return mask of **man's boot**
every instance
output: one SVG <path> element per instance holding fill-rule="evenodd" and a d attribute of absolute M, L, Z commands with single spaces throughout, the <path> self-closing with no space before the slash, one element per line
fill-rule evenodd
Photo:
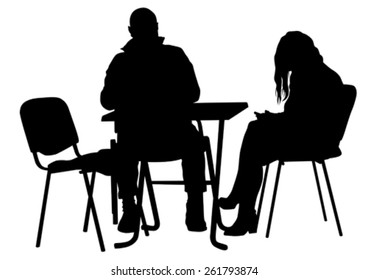
<path fill-rule="evenodd" d="M 134 196 L 129 197 L 123 198 L 123 215 L 119 222 L 118 227 L 118 231 L 125 233 L 129 233 L 134 232 L 139 229 L 140 217 L 139 208 L 136 204 L 134 200 Z"/>
<path fill-rule="evenodd" d="M 193 231 L 198 232 L 204 231 L 207 229 L 206 224 L 204 217 L 203 193 L 204 192 L 188 192 L 188 198 L 186 206 L 187 210 L 186 215 L 186 224 L 189 231 Z"/>

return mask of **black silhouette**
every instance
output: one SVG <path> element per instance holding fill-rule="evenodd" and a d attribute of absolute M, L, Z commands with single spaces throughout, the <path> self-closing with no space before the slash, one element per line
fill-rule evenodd
<path fill-rule="evenodd" d="M 139 8 L 131 14 L 129 31 L 132 38 L 123 48 L 124 52 L 116 55 L 112 61 L 106 73 L 105 85 L 101 94 L 101 105 L 108 110 L 114 109 L 116 113 L 116 128 L 118 135 L 117 147 L 121 171 L 116 176 L 119 187 L 119 197 L 123 199 L 123 208 L 124 214 L 118 225 L 118 229 L 123 232 L 133 232 L 139 220 L 134 199 L 137 189 L 137 168 L 138 160 L 166 160 L 170 158 L 181 157 L 185 184 L 185 190 L 188 194 L 186 222 L 188 229 L 192 231 L 202 231 L 206 229 L 206 225 L 203 215 L 203 193 L 206 189 L 204 171 L 204 156 L 201 144 L 201 137 L 186 114 L 188 107 L 199 98 L 200 91 L 192 65 L 182 49 L 176 47 L 163 44 L 164 38 L 158 36 L 158 25 L 155 14 L 147 8 Z"/>
<path fill-rule="evenodd" d="M 31 152 L 33 153 L 36 165 L 43 170 L 47 170 L 47 175 L 38 233 L 37 238 L 36 247 L 40 247 L 48 195 L 50 183 L 51 175 L 55 173 L 72 170 L 72 168 L 68 169 L 64 168 L 63 162 L 53 162 L 46 167 L 42 165 L 38 155 L 39 153 L 48 156 L 56 155 L 69 148 L 73 148 L 75 153 L 78 158 L 82 158 L 79 152 L 77 145 L 79 139 L 69 110 L 65 102 L 58 98 L 38 98 L 27 101 L 22 105 L 20 113 L 22 122 Z M 86 185 L 88 196 L 88 204 L 94 219 L 101 251 L 105 251 L 104 244 L 94 203 L 92 195 L 93 183 L 93 179 L 90 185 L 86 171 L 81 167 L 83 177 Z M 95 175 L 95 170 L 92 175 L 92 179 Z"/>
<path fill-rule="evenodd" d="M 101 103 L 107 110 L 114 110 L 115 125 L 118 136 L 117 142 L 112 149 L 105 149 L 98 152 L 76 157 L 74 160 L 57 161 L 49 165 L 50 170 L 65 171 L 80 169 L 86 172 L 90 171 L 103 173 L 112 177 L 112 181 L 117 183 L 119 187 L 119 196 L 123 201 L 123 215 L 118 226 L 118 231 L 137 233 L 141 217 L 144 218 L 140 203 L 137 199 L 138 162 L 157 161 L 166 161 L 182 159 L 183 174 L 185 185 L 185 190 L 188 195 L 186 219 L 187 228 L 191 231 L 203 231 L 207 229 L 203 211 L 203 192 L 206 191 L 204 152 L 208 150 L 202 133 L 198 132 L 191 122 L 189 109 L 193 103 L 199 99 L 200 91 L 192 65 L 182 49 L 176 47 L 163 44 L 164 38 L 158 36 L 158 24 L 155 16 L 149 9 L 141 8 L 134 11 L 131 16 L 129 30 L 133 38 L 125 45 L 123 52 L 116 55 L 107 70 L 104 87 L 101 96 Z M 92 206 L 89 202 L 87 209 L 84 230 L 88 229 L 89 212 Z M 134 242 L 135 237 L 130 241 L 117 246 L 127 246 Z M 90 195 L 92 196 L 93 186 L 91 186 Z"/>
<path fill-rule="evenodd" d="M 198 129 L 202 139 L 202 146 L 206 155 L 209 178 L 206 182 L 207 185 L 211 185 L 213 199 L 211 220 L 210 239 L 212 244 L 219 249 L 226 250 L 228 245 L 218 242 L 216 236 L 217 226 L 224 230 L 224 226 L 221 220 L 218 204 L 218 190 L 220 175 L 223 136 L 225 120 L 229 120 L 248 107 L 247 103 L 243 102 L 239 103 L 227 103 L 217 102 L 215 103 L 196 103 L 191 106 L 189 114 L 192 120 L 196 120 L 198 124 Z M 139 176 L 137 199 L 137 205 L 142 206 L 142 197 L 144 185 L 146 185 L 151 207 L 153 219 L 153 224 L 148 225 L 145 218 L 145 214 L 141 206 L 141 215 L 142 227 L 148 237 L 150 231 L 157 230 L 160 226 L 160 221 L 156 202 L 155 198 L 153 185 L 157 184 L 164 185 L 181 185 L 184 181 L 170 180 L 155 180 L 151 178 L 148 161 L 141 160 Z M 213 162 L 210 141 L 209 137 L 203 135 L 202 120 L 217 120 L 219 123 L 216 159 L 216 171 Z M 135 242 L 138 238 L 139 230 L 136 230 L 130 241 L 115 243 L 115 248 L 121 248 L 129 246 Z M 103 117 L 103 121 L 110 121 L 114 120 L 114 116 L 111 112 Z"/>
<path fill-rule="evenodd" d="M 331 146 L 322 151 L 320 150 L 313 151 L 309 154 L 306 154 L 302 149 L 297 153 L 290 154 L 284 153 L 279 159 L 278 167 L 276 177 L 268 224 L 266 234 L 269 238 L 278 185 L 282 166 L 285 162 L 296 161 L 311 161 L 315 177 L 323 215 L 325 221 L 327 221 L 327 217 L 324 204 L 317 170 L 316 163 L 320 163 L 322 165 L 323 171 L 325 177 L 330 198 L 338 230 L 340 236 L 343 235 L 331 186 L 325 161 L 326 159 L 337 157 L 341 155 L 341 151 L 338 146 Z M 355 102 L 356 96 L 356 90 L 354 86 L 348 85 L 344 85 L 341 95 L 340 93 L 336 94 L 336 108 L 339 114 L 335 116 L 335 123 L 339 125 L 335 131 L 338 138 L 342 140 L 350 114 Z M 264 180 L 260 197 L 260 201 L 258 207 L 258 218 L 261 211 L 264 193 L 268 174 L 269 164 L 267 164 L 265 172 Z"/>
<path fill-rule="evenodd" d="M 224 209 L 232 209 L 239 204 L 238 218 L 232 226 L 225 231 L 225 235 L 241 235 L 256 232 L 258 219 L 255 209 L 256 200 L 262 182 L 263 172 L 262 166 L 284 157 L 290 160 L 294 158 L 298 160 L 308 159 L 312 155 L 311 160 L 320 161 L 335 155 L 342 137 L 339 127 L 343 125 L 340 120 L 344 114 L 341 110 L 341 100 L 343 92 L 343 83 L 339 76 L 332 70 L 324 64 L 323 59 L 311 38 L 300 32 L 289 32 L 279 41 L 275 56 L 275 77 L 277 100 L 281 102 L 286 100 L 283 113 L 274 114 L 267 111 L 261 114 L 256 113 L 257 119 L 250 123 L 244 137 L 240 154 L 238 171 L 232 191 L 228 197 L 220 199 L 220 206 Z M 333 151 L 332 155 L 326 155 L 326 151 Z"/>

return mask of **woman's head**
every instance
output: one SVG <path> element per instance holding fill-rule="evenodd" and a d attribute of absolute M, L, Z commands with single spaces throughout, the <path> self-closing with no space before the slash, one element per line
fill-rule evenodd
<path fill-rule="evenodd" d="M 288 76 L 290 71 L 295 71 L 302 70 L 313 71 L 313 68 L 317 65 L 323 63 L 323 59 L 318 50 L 314 45 L 313 40 L 308 36 L 298 31 L 292 31 L 283 36 L 280 41 L 277 48 L 274 59 L 275 61 L 275 74 L 274 78 L 276 83 L 276 93 L 278 101 L 285 100 L 289 95 L 289 91 Z"/>

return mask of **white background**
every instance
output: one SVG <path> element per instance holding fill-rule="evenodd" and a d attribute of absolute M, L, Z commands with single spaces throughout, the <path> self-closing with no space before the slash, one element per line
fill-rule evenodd
<path fill-rule="evenodd" d="M 111 268 L 149 268 L 153 267 L 192 268 L 203 271 L 206 266 L 258 266 L 259 274 L 251 279 L 366 279 L 367 241 L 367 129 L 366 124 L 368 45 L 366 29 L 368 25 L 364 1 L 285 1 L 213 1 L 163 1 L 28 1 L 1 1 L 0 8 L 0 90 L 2 98 L 0 105 L 1 144 L 0 231 L 1 279 L 116 279 L 111 274 Z M 113 243 L 127 238 L 117 232 L 111 221 L 108 177 L 97 175 L 95 198 L 107 251 L 101 254 L 93 226 L 87 234 L 82 232 L 86 196 L 82 178 L 77 172 L 55 175 L 52 179 L 41 249 L 34 248 L 46 174 L 35 166 L 25 138 L 19 115 L 20 105 L 28 99 L 45 96 L 59 96 L 68 103 L 80 135 L 80 149 L 83 154 L 109 146 L 109 140 L 114 136 L 112 124 L 101 123 L 100 118 L 106 111 L 100 106 L 99 97 L 107 67 L 114 56 L 130 37 L 127 29 L 129 17 L 133 10 L 143 6 L 151 8 L 157 15 L 161 35 L 166 37 L 166 43 L 182 47 L 193 64 L 202 90 L 201 101 L 248 101 L 250 108 L 226 124 L 220 193 L 224 197 L 230 192 L 235 176 L 240 145 L 249 120 L 254 118 L 253 112 L 266 110 L 279 111 L 283 109 L 276 103 L 273 78 L 273 57 L 278 41 L 287 31 L 299 30 L 309 35 L 314 41 L 326 63 L 340 75 L 345 83 L 356 85 L 358 97 L 341 147 L 344 155 L 327 163 L 345 237 L 339 237 L 324 183 L 323 187 L 329 222 L 323 222 L 312 170 L 310 163 L 297 163 L 285 165 L 282 173 L 270 239 L 264 238 L 276 165 L 272 165 L 258 234 L 239 237 L 225 237 L 219 230 L 218 239 L 230 245 L 228 251 L 220 251 L 211 245 L 208 233 L 189 233 L 184 223 L 186 197 L 181 187 L 155 186 L 162 225 L 160 230 L 146 237 L 142 234 L 137 243 L 127 249 L 114 250 Z M 152 172 L 155 176 L 181 175 L 180 163 L 154 165 Z M 215 149 L 216 124 L 205 124 L 206 131 L 211 137 Z M 210 224 L 211 197 L 209 192 L 205 195 L 207 224 Z M 235 217 L 235 213 L 224 213 L 225 220 L 229 225 Z M 218 279 L 236 279 L 240 276 L 225 276 Z M 183 279 L 204 277 L 197 275 Z M 318 103 L 318 96 L 311 95 Z"/>

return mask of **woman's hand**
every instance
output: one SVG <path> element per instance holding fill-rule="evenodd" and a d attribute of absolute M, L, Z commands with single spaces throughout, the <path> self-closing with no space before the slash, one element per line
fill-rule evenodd
<path fill-rule="evenodd" d="M 262 121 L 263 120 L 267 119 L 271 116 L 275 114 L 269 112 L 269 111 L 266 110 L 264 113 L 261 113 L 255 112 L 255 114 L 258 120 Z"/>

